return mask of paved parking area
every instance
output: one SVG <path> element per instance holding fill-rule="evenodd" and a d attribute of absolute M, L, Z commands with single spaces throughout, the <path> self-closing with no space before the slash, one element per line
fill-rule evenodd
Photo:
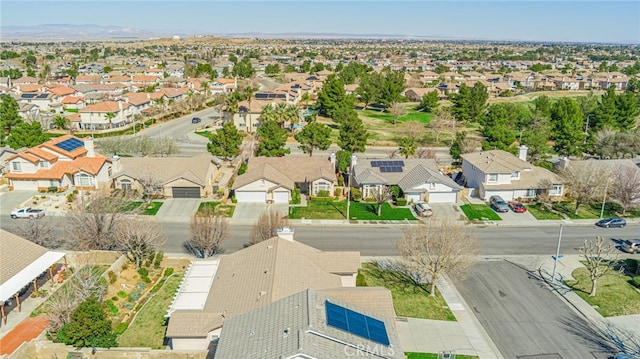
<path fill-rule="evenodd" d="M 281 215 L 286 216 L 288 215 L 288 210 L 289 206 L 285 203 L 282 204 L 278 203 L 271 204 L 261 203 L 237 203 L 232 220 L 234 223 L 241 224 L 251 224 L 255 223 L 263 212 L 270 210 L 275 210 L 281 213 Z"/>
<path fill-rule="evenodd" d="M 26 201 L 33 196 L 38 195 L 38 192 L 34 191 L 7 191 L 0 194 L 0 215 L 9 215 L 11 211 L 22 205 Z"/>
<path fill-rule="evenodd" d="M 460 205 L 464 203 L 432 203 L 430 205 L 434 213 L 433 217 L 437 219 L 442 219 L 446 218 L 452 221 L 462 220 L 466 220 L 466 216 L 464 214 L 460 209 Z"/>
<path fill-rule="evenodd" d="M 189 222 L 194 214 L 195 214 L 202 200 L 200 199 L 165 199 L 156 216 L 158 220 L 169 222 Z"/>

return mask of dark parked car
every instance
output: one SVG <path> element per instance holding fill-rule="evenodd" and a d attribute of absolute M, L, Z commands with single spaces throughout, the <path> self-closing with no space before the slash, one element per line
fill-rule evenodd
<path fill-rule="evenodd" d="M 201 121 L 202 120 L 198 117 L 193 117 L 192 119 L 192 123 L 200 123 Z"/>
<path fill-rule="evenodd" d="M 619 227 L 621 228 L 626 226 L 626 220 L 624 219 L 619 218 L 615 217 L 613 217 L 609 218 L 603 219 L 595 223 L 597 226 L 606 228 L 615 227 Z"/>
<path fill-rule="evenodd" d="M 510 201 L 509 204 L 509 206 L 514 212 L 519 213 L 523 213 L 527 211 L 525 206 L 521 203 L 517 201 Z"/>
<path fill-rule="evenodd" d="M 490 197 L 489 202 L 490 206 L 497 212 L 509 212 L 510 209 L 507 203 L 502 197 L 495 195 Z"/>

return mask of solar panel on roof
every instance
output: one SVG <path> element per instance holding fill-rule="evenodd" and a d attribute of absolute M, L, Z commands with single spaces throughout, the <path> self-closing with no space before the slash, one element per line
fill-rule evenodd
<path fill-rule="evenodd" d="M 398 166 L 403 167 L 404 165 L 404 161 L 387 161 L 389 166 Z"/>
<path fill-rule="evenodd" d="M 264 94 L 260 93 L 255 95 L 256 99 L 266 99 L 268 98 L 268 94 Z"/>
<path fill-rule="evenodd" d="M 44 98 L 47 98 L 48 95 L 46 94 L 41 94 L 36 97 L 40 99 Z"/>
<path fill-rule="evenodd" d="M 402 168 L 403 167 L 397 166 L 392 166 L 390 167 L 389 168 L 389 172 L 397 172 L 399 173 L 403 171 Z"/>
<path fill-rule="evenodd" d="M 372 167 L 378 167 L 380 166 L 380 162 L 382 161 L 372 161 L 371 164 Z"/>
<path fill-rule="evenodd" d="M 55 146 L 69 152 L 84 146 L 83 142 L 75 138 L 71 138 L 66 140 L 59 143 L 55 144 Z"/>
<path fill-rule="evenodd" d="M 35 98 L 37 94 L 22 94 L 22 96 L 20 97 L 28 99 Z"/>
<path fill-rule="evenodd" d="M 329 302 L 325 300 L 325 304 L 327 319 L 327 324 L 336 328 L 347 332 L 384 345 L 389 345 L 389 341 L 388 336 L 384 322 L 371 317 Z"/>

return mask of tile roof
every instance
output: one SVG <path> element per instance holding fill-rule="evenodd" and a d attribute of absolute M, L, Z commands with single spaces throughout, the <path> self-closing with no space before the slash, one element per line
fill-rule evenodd
<path fill-rule="evenodd" d="M 105 101 L 87 106 L 79 110 L 81 112 L 102 112 L 107 113 L 112 112 L 116 112 L 120 111 L 120 106 L 118 102 L 114 101 Z M 122 108 L 124 109 L 129 107 L 129 104 L 125 103 L 122 103 Z"/>
<path fill-rule="evenodd" d="M 20 88 L 20 92 L 24 93 L 28 93 L 37 92 L 41 89 L 43 88 L 43 86 L 39 84 L 24 84 L 19 86 Z"/>
<path fill-rule="evenodd" d="M 63 98 L 62 103 L 63 104 L 76 104 L 80 102 L 84 102 L 84 98 L 80 96 L 67 96 Z"/>
<path fill-rule="evenodd" d="M 372 167 L 371 162 L 380 160 L 358 159 L 356 166 L 354 167 L 355 179 L 358 185 L 367 184 L 373 184 L 396 185 L 400 186 L 403 191 L 410 189 L 420 184 L 427 183 L 440 183 L 448 186 L 456 190 L 460 190 L 460 187 L 449 177 L 440 173 L 436 162 L 432 159 L 417 159 L 391 160 L 392 161 L 404 161 L 404 166 L 401 172 L 381 172 L 379 167 Z"/>
<path fill-rule="evenodd" d="M 58 87 L 51 88 L 49 91 L 54 94 L 58 96 L 65 96 L 74 94 L 77 91 L 67 86 L 56 86 Z"/>
<path fill-rule="evenodd" d="M 59 153 L 67 157 L 74 158 L 82 156 L 87 153 L 87 149 L 83 146 L 79 147 L 72 151 L 68 151 L 56 146 L 56 144 L 62 142 L 71 138 L 75 138 L 81 141 L 83 140 L 81 139 L 69 134 L 67 134 L 56 138 L 46 142 L 36 147 L 45 148 L 54 152 Z"/>
<path fill-rule="evenodd" d="M 295 183 L 310 182 L 322 178 L 334 182 L 336 181 L 334 165 L 330 163 L 328 159 L 321 157 L 310 157 L 306 156 L 300 157 L 287 156 L 285 157 L 253 157 L 249 159 L 248 170 L 245 174 L 238 176 L 233 186 L 234 189 L 239 188 L 260 179 L 266 179 L 289 189 L 293 189 Z"/>
<path fill-rule="evenodd" d="M 392 319 L 384 317 L 363 308 L 313 290 L 308 289 L 286 297 L 271 304 L 228 320 L 224 324 L 216 352 L 216 358 L 273 358 L 308 357 L 328 359 L 342 359 L 349 356 L 349 349 L 355 353 L 378 358 L 404 358 L 399 339 Z M 326 302 L 330 302 L 383 322 L 390 346 L 386 346 L 327 324 Z"/>
<path fill-rule="evenodd" d="M 48 161 L 52 161 L 57 160 L 58 156 L 50 152 L 44 150 L 38 147 L 36 147 L 26 150 L 26 152 L 33 155 L 41 158 Z"/>
<path fill-rule="evenodd" d="M 13 234 L 0 228 L 0 264 L 0 285 L 4 283 L 23 269 L 47 252 L 47 249 L 19 236 Z"/>
<path fill-rule="evenodd" d="M 137 106 L 152 102 L 151 101 L 149 93 L 129 93 L 128 95 L 127 93 L 128 103 Z"/>
<path fill-rule="evenodd" d="M 500 173 L 507 174 L 531 169 L 535 166 L 527 162 L 520 159 L 512 154 L 502 150 L 491 150 L 462 154 L 461 158 L 485 173 Z"/>
<path fill-rule="evenodd" d="M 197 156 L 191 157 L 124 157 L 118 159 L 121 169 L 119 172 L 114 174 L 114 178 L 124 175 L 134 178 L 140 178 L 146 176 L 150 173 L 157 177 L 160 182 L 165 184 L 179 178 L 183 178 L 201 186 L 209 185 L 207 176 L 210 170 L 210 166 L 214 165 L 218 162 L 208 151 Z"/>

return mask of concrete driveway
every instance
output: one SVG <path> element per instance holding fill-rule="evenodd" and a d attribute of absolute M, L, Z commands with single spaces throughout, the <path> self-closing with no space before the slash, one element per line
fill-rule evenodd
<path fill-rule="evenodd" d="M 30 198 L 36 195 L 38 195 L 38 191 L 8 191 L 0 194 L 0 215 L 9 215 L 11 211 L 21 206 Z"/>
<path fill-rule="evenodd" d="M 196 213 L 199 206 L 202 201 L 201 199 L 165 199 L 163 203 L 155 217 L 159 220 L 165 222 L 190 222 L 192 216 Z"/>
<path fill-rule="evenodd" d="M 232 220 L 237 224 L 254 224 L 263 212 L 273 210 L 280 212 L 282 216 L 288 216 L 288 204 L 284 203 L 276 203 L 272 204 L 260 203 L 237 203 Z"/>
<path fill-rule="evenodd" d="M 432 203 L 430 205 L 433 211 L 433 215 L 434 219 L 447 219 L 453 221 L 462 220 L 466 220 L 466 217 L 460 208 L 463 203 Z"/>

